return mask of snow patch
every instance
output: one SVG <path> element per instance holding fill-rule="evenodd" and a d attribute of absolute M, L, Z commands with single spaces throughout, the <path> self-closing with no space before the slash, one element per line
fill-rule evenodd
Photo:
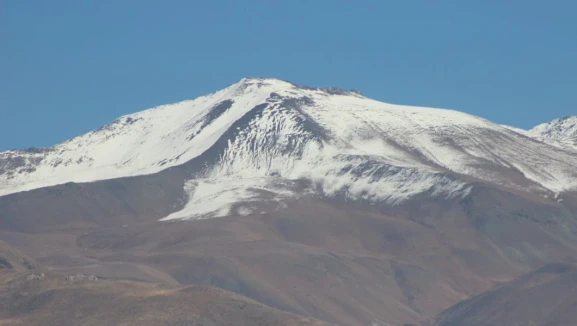
<path fill-rule="evenodd" d="M 234 213 L 242 216 L 251 214 L 255 209 L 250 207 L 259 207 L 264 203 L 273 204 L 276 208 L 280 207 L 277 202 L 294 197 L 294 193 L 287 190 L 287 185 L 286 181 L 267 178 L 252 178 L 250 179 L 211 179 L 195 180 L 187 182 L 185 188 L 189 196 L 189 200 L 183 209 L 169 215 L 160 221 L 164 221 L 181 219 L 185 220 L 190 219 L 199 219 L 228 216 Z M 234 209 L 236 205 L 240 205 L 238 208 Z"/>

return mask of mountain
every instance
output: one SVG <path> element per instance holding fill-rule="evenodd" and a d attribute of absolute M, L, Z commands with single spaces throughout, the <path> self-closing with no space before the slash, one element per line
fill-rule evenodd
<path fill-rule="evenodd" d="M 357 201 L 394 204 L 423 193 L 441 197 L 465 197 L 475 182 L 489 183 L 519 191 L 551 196 L 577 188 L 577 152 L 562 150 L 483 119 L 455 111 L 401 106 L 378 102 L 365 97 L 358 92 L 329 88 L 325 89 L 305 87 L 274 79 L 244 79 L 220 91 L 192 100 L 159 107 L 122 117 L 104 127 L 50 148 L 7 151 L 0 154 L 0 194 L 7 194 L 70 182 L 84 182 L 157 173 L 171 167 L 187 165 L 186 195 L 188 203 L 182 210 L 168 215 L 165 219 L 223 216 L 233 213 L 233 206 L 240 215 L 261 209 L 263 199 L 259 192 L 267 192 L 269 207 L 284 199 L 309 194 L 326 197 L 342 197 Z"/>
<path fill-rule="evenodd" d="M 213 286 L 241 295 L 278 310 L 341 325 L 394 325 L 430 323 L 445 309 L 550 263 L 573 264 L 577 253 L 577 149 L 528 131 L 500 125 L 457 111 L 393 105 L 372 100 L 357 91 L 299 86 L 279 79 L 244 79 L 222 90 L 196 99 L 123 116 L 109 125 L 48 148 L 0 152 L 0 238 L 29 255 L 52 272 L 68 275 L 79 273 L 94 275 L 101 279 L 161 283 L 170 286 Z"/>
<path fill-rule="evenodd" d="M 537 270 L 499 286 L 495 289 L 461 302 L 445 311 L 438 316 L 436 325 L 441 326 L 461 325 L 482 326 L 517 325 L 569 326 L 574 325 L 577 318 L 577 312 L 574 308 L 577 303 L 577 295 L 575 291 L 577 284 L 577 268 L 573 264 L 549 264 Z"/>
<path fill-rule="evenodd" d="M 541 124 L 528 131 L 531 133 L 536 136 L 547 140 L 551 140 L 577 148 L 577 116 L 567 116 L 562 118 L 554 120 L 550 122 Z"/>

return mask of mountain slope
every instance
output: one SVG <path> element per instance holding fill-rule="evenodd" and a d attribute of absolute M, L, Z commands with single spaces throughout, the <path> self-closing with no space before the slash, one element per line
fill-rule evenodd
<path fill-rule="evenodd" d="M 422 193 L 445 198 L 464 197 L 474 182 L 490 183 L 516 190 L 535 192 L 547 197 L 577 187 L 577 151 L 562 150 L 483 119 L 455 111 L 392 105 L 371 100 L 354 91 L 303 87 L 273 79 L 245 79 L 224 89 L 193 100 L 160 107 L 125 116 L 107 126 L 53 147 L 37 150 L 0 152 L 0 195 L 70 182 L 83 182 L 155 173 L 170 167 L 188 164 L 190 175 L 186 187 L 190 203 L 182 210 L 169 215 L 166 219 L 193 217 L 221 216 L 233 213 L 244 214 L 262 209 L 274 209 L 285 199 L 310 194 L 325 197 L 340 197 L 377 203 L 395 204 Z"/>
<path fill-rule="evenodd" d="M 272 212 L 191 221 L 157 222 L 155 215 L 139 215 L 129 219 L 105 201 L 93 203 L 110 190 L 98 184 L 124 184 L 128 192 L 132 186 L 123 179 L 81 185 L 53 187 L 52 192 L 43 189 L 0 197 L 0 220 L 31 221 L 15 229 L 11 223 L 0 224 L 0 238 L 18 247 L 50 269 L 71 275 L 77 273 L 92 274 L 105 279 L 123 279 L 214 286 L 238 293 L 271 307 L 342 325 L 368 325 L 377 320 L 390 325 L 402 325 L 433 317 L 453 304 L 490 289 L 498 282 L 507 281 L 547 263 L 574 260 L 577 255 L 577 210 L 565 204 L 510 192 L 489 186 L 476 186 L 466 198 L 445 200 L 419 196 L 394 206 L 375 208 L 350 202 L 306 198 L 286 201 L 287 205 Z M 75 209 L 75 193 L 91 194 L 82 200 L 91 210 Z M 49 205 L 35 198 L 40 194 L 51 195 L 49 202 L 57 201 L 58 205 Z M 14 202 L 9 214 L 2 203 Z M 101 216 L 100 205 L 112 211 Z M 70 206 L 64 212 L 57 210 L 61 206 Z M 54 195 L 62 188 L 61 197 Z"/>
<path fill-rule="evenodd" d="M 577 148 L 577 116 L 568 116 L 545 123 L 541 124 L 529 130 L 529 133 L 546 141 L 551 141 L 558 142 L 564 145 L 572 146 L 573 148 Z"/>
<path fill-rule="evenodd" d="M 45 273 L 39 272 L 40 266 L 24 254 L 0 241 L 0 325 L 190 325 L 329 325 L 320 321 L 276 310 L 239 295 L 212 287 L 184 286 L 172 286 L 148 283 L 98 279 L 81 274 L 75 275 L 63 275 L 50 272 Z"/>
<path fill-rule="evenodd" d="M 438 315 L 436 325 L 441 326 L 456 326 L 460 325 L 481 326 L 518 325 L 569 326 L 574 325 L 577 318 L 577 312 L 574 308 L 577 303 L 577 294 L 575 290 L 577 286 L 577 269 L 573 264 L 549 264 L 537 270 L 480 295 L 459 303 Z"/>

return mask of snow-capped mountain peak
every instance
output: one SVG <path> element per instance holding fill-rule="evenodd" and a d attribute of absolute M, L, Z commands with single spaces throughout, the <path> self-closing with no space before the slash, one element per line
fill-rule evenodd
<path fill-rule="evenodd" d="M 566 116 L 561 118 L 553 120 L 549 122 L 541 124 L 529 130 L 530 133 L 538 137 L 541 137 L 557 141 L 563 143 L 571 145 L 577 146 L 577 116 Z"/>
<path fill-rule="evenodd" d="M 234 212 L 244 214 L 277 207 L 286 198 L 304 195 L 325 196 L 394 204 L 419 194 L 452 198 L 466 196 L 473 182 L 486 182 L 523 191 L 560 192 L 577 187 L 577 151 L 555 147 L 484 119 L 457 111 L 395 105 L 369 99 L 359 92 L 339 89 L 306 87 L 275 79 L 246 78 L 221 90 L 195 99 L 158 107 L 121 117 L 108 125 L 49 148 L 34 150 L 16 150 L 0 153 L 0 195 L 70 182 L 83 182 L 156 173 L 170 167 L 186 166 L 191 176 L 186 186 L 190 199 L 184 209 L 171 215 L 166 219 L 225 215 Z"/>

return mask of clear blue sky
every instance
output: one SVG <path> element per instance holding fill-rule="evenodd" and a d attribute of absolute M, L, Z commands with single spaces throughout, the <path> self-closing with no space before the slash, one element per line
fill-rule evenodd
<path fill-rule="evenodd" d="M 393 103 L 449 108 L 468 112 L 498 122 L 525 128 L 554 118 L 577 113 L 577 1 L 507 0 L 459 1 L 396 1 L 294 0 L 290 1 L 256 0 L 230 1 L 202 0 L 96 0 L 90 1 L 66 0 L 0 0 L 0 149 L 47 146 L 101 126 L 124 114 L 209 93 L 247 76 L 274 77 L 312 86 L 333 86 L 358 89 L 370 97 Z"/>

